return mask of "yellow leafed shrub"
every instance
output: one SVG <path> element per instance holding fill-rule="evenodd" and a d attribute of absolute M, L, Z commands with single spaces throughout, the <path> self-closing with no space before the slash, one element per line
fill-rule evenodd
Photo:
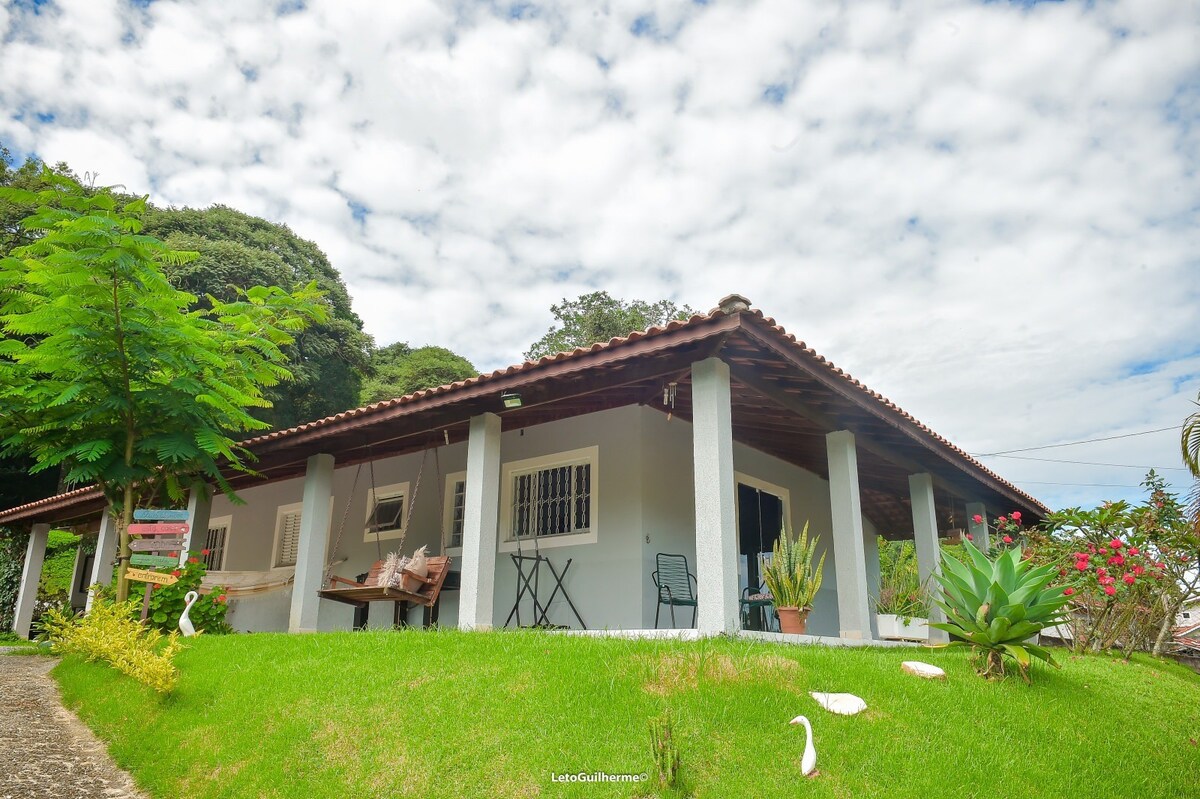
<path fill-rule="evenodd" d="M 64 654 L 77 654 L 91 661 L 104 662 L 162 694 L 169 693 L 177 684 L 179 673 L 172 659 L 183 647 L 177 632 L 165 636 L 157 630 L 144 626 L 134 618 L 135 609 L 131 603 L 116 603 L 97 597 L 88 615 L 77 618 L 61 611 L 51 610 L 42 616 L 42 626 L 55 651 Z"/>

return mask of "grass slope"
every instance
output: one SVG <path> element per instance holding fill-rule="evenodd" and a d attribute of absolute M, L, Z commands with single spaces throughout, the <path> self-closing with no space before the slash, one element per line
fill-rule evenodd
<path fill-rule="evenodd" d="M 704 797 L 812 796 L 817 797 L 1194 797 L 1200 756 L 1200 677 L 1173 664 L 1137 659 L 1130 664 L 1102 657 L 1068 659 L 1061 671 L 1039 668 L 1032 687 L 1015 680 L 987 683 L 972 674 L 964 651 L 854 650 L 783 646 L 719 639 L 695 643 L 586 639 L 531 632 L 474 633 L 406 631 L 320 634 L 199 637 L 178 660 L 184 676 L 175 695 L 163 700 L 104 666 L 67 658 L 54 671 L 68 704 L 109 743 L 114 757 L 155 797 L 466 796 L 627 796 L 648 794 L 647 784 L 554 784 L 551 772 L 650 772 L 647 719 L 670 707 L 690 789 Z M 856 718 L 828 715 L 806 693 L 811 690 L 850 691 L 867 699 L 869 710 Z M 787 722 L 801 712 L 813 720 L 820 776 L 809 780 L 798 775 L 804 730 Z M 901 673 L 899 663 L 916 657 L 946 668 L 948 682 L 928 682 Z"/>

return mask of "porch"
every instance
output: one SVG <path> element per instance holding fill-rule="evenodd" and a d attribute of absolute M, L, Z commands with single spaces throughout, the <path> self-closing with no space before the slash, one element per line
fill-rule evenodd
<path fill-rule="evenodd" d="M 876 638 L 871 597 L 878 593 L 877 535 L 915 538 L 922 580 L 937 567 L 938 531 L 965 527 L 983 542 L 987 532 L 969 519 L 1018 508 L 1035 521 L 1046 509 L 787 334 L 735 295 L 707 315 L 357 410 L 248 441 L 262 476 L 230 475 L 246 506 L 196 490 L 191 505 L 191 549 L 215 530 L 224 530 L 222 570 L 292 575 L 290 587 L 248 598 L 231 612 L 239 629 L 342 630 L 354 624 L 352 611 L 317 599 L 329 571 L 351 577 L 400 544 L 406 553 L 422 544 L 451 556 L 462 586 L 441 598 L 440 623 L 481 630 L 505 625 L 518 589 L 511 554 L 540 552 L 561 570 L 572 559 L 563 585 L 589 629 L 652 629 L 658 602 L 651 576 L 658 553 L 683 554 L 697 577 L 696 627 L 704 635 L 741 630 L 740 594 L 756 581 L 756 553 L 770 550 L 775 517 L 791 531 L 808 522 L 828 554 L 824 588 L 817 598 L 809 629 L 818 635 L 850 641 Z M 86 489 L 0 514 L 0 521 L 32 520 L 31 555 L 37 555 L 38 531 L 50 523 L 100 519 L 93 581 L 104 582 L 110 571 L 116 531 L 97 492 Z M 381 532 L 371 521 L 384 501 L 404 508 L 402 525 Z M 579 626 L 560 598 L 547 609 L 552 623 Z M 540 495 L 539 481 L 577 482 L 566 494 Z M 749 500 L 766 513 L 755 529 L 744 506 Z M 379 608 L 372 619 L 391 619 L 390 608 Z"/>

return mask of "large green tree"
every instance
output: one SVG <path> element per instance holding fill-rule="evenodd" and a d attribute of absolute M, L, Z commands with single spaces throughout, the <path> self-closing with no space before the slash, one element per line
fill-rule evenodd
<path fill-rule="evenodd" d="M 291 291 L 278 287 L 253 287 L 227 302 L 210 295 L 198 310 L 196 296 L 176 289 L 166 279 L 162 265 L 180 266 L 196 258 L 193 252 L 178 251 L 141 232 L 146 199 L 126 201 L 107 189 L 85 189 L 68 177 L 46 170 L 42 177 L 49 187 L 38 192 L 0 187 L 0 201 L 36 207 L 38 212 L 20 223 L 30 241 L 0 260 L 0 423 L 0 446 L 4 454 L 32 457 L 35 471 L 61 469 L 67 485 L 96 483 L 119 512 L 121 537 L 118 599 L 128 596 L 129 525 L 134 507 L 180 499 L 194 479 L 210 480 L 232 495 L 221 467 L 249 470 L 246 452 L 236 442 L 244 433 L 270 427 L 248 411 L 270 406 L 263 390 L 291 377 L 284 351 L 311 322 L 324 322 L 329 314 L 314 281 Z"/>
<path fill-rule="evenodd" d="M 148 204 L 142 218 L 143 232 L 163 240 L 171 249 L 194 252 L 198 255 L 187 263 L 162 265 L 173 286 L 196 296 L 198 308 L 204 308 L 209 294 L 227 302 L 236 298 L 237 292 L 257 285 L 286 287 L 315 281 L 325 295 L 329 311 L 328 318 L 307 328 L 284 350 L 294 379 L 268 388 L 265 395 L 272 406 L 255 409 L 254 414 L 278 429 L 338 413 L 358 404 L 364 377 L 371 371 L 368 358 L 372 343 L 355 311 L 341 276 L 316 244 L 301 238 L 287 227 L 219 205 L 204 209 L 158 208 Z M 36 210 L 24 200 L 0 201 L 0 258 L 28 242 L 37 234 L 22 228 L 19 222 Z M 47 187 L 43 162 L 31 157 L 16 166 L 7 150 L 0 146 L 0 184 L 36 192 Z M 50 172 L 78 179 L 68 165 L 59 163 Z M 114 199 L 129 201 L 136 198 L 117 194 Z"/>
<path fill-rule="evenodd" d="M 686 305 L 680 306 L 668 300 L 653 302 L 638 300 L 627 302 L 614 298 L 604 290 L 582 295 L 574 300 L 563 299 L 561 303 L 550 306 L 557 321 L 525 354 L 526 359 L 534 359 L 626 335 L 633 331 L 664 324 L 674 319 L 687 319 L 694 311 Z"/>
<path fill-rule="evenodd" d="M 165 273 L 174 286 L 202 298 L 209 293 L 226 302 L 236 298 L 236 292 L 255 285 L 290 286 L 314 281 L 327 297 L 329 318 L 306 329 L 285 350 L 294 380 L 268 389 L 266 395 L 273 405 L 254 414 L 276 428 L 285 428 L 340 412 L 358 404 L 364 376 L 369 371 L 368 356 L 372 339 L 362 331 L 362 321 L 354 311 L 344 282 L 317 244 L 298 237 L 288 227 L 218 205 L 203 210 L 147 208 L 144 231 L 163 240 L 171 249 L 193 251 L 199 255 L 187 263 L 165 265 Z"/>
<path fill-rule="evenodd" d="M 446 348 L 435 346 L 428 346 L 412 349 L 407 343 L 399 342 L 374 350 L 371 357 L 372 375 L 365 381 L 361 398 L 363 405 L 398 397 L 421 390 L 451 383 L 476 376 L 478 372 L 469 361 Z"/>

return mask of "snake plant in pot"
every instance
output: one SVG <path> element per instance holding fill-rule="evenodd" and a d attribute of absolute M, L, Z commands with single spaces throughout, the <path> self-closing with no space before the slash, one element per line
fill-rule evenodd
<path fill-rule="evenodd" d="M 804 634 L 806 627 L 807 617 L 812 607 L 812 603 L 822 582 L 825 557 L 824 552 L 814 568 L 814 559 L 819 536 L 815 536 L 809 541 L 807 522 L 797 539 L 783 530 L 774 545 L 770 561 L 761 558 L 761 569 L 763 577 L 773 599 L 780 622 L 780 630 L 785 633 Z"/>
<path fill-rule="evenodd" d="M 967 540 L 962 548 L 967 557 L 965 562 L 943 552 L 941 574 L 934 574 L 942 589 L 942 597 L 933 600 L 946 614 L 947 622 L 930 624 L 957 637 L 947 646 L 970 646 L 976 656 L 978 671 L 985 677 L 994 678 L 1004 675 L 1004 656 L 1014 658 L 1022 679 L 1028 682 L 1032 657 L 1058 667 L 1048 649 L 1026 642 L 1030 637 L 1044 628 L 1060 623 L 1064 617 L 1063 609 L 1070 597 L 1064 595 L 1065 588 L 1049 586 L 1059 571 L 1056 565 L 1036 565 L 1023 557 L 1019 547 L 1000 552 L 991 560 Z"/>

